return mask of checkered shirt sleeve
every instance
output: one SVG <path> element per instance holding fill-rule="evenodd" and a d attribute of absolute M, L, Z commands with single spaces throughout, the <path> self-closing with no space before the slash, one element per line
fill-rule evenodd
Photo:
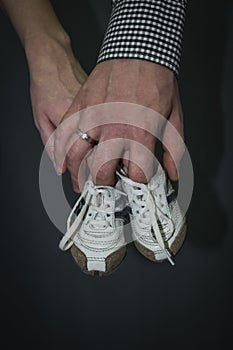
<path fill-rule="evenodd" d="M 178 75 L 180 64 L 183 32 L 187 0 L 114 0 L 111 16 L 97 62 L 98 63 L 106 60 L 113 59 L 129 58 L 133 59 L 142 59 L 163 65 L 172 70 Z"/>

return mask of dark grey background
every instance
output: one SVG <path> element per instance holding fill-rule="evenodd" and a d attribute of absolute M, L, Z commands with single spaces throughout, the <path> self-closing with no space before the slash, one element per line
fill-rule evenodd
<path fill-rule="evenodd" d="M 233 216 L 232 185 L 233 173 L 231 152 L 233 147 L 232 133 L 233 115 L 232 99 L 233 83 L 233 7 L 230 1 L 191 0 L 187 16 L 180 83 L 182 99 L 185 113 L 186 142 L 192 157 L 195 174 L 195 186 L 193 198 L 188 214 L 188 234 L 184 247 L 177 256 L 175 268 L 167 264 L 155 265 L 144 258 L 137 252 L 132 244 L 128 246 L 128 254 L 120 268 L 108 278 L 92 278 L 85 275 L 77 268 L 69 253 L 63 253 L 57 248 L 61 235 L 47 217 L 40 198 L 38 182 L 38 168 L 43 148 L 38 134 L 33 125 L 29 93 L 29 77 L 23 50 L 13 29 L 5 16 L 0 13 L 1 73 L 0 77 L 1 121 L 1 264 L 1 314 L 3 321 L 1 343 L 4 349 L 13 349 L 13 345 L 33 349 L 113 349 L 145 348 L 205 349 L 226 348 L 232 337 L 233 326 L 232 315 L 232 294 L 233 290 L 232 275 Z M 110 0 L 79 1 L 53 1 L 57 13 L 72 38 L 74 49 L 85 69 L 90 72 L 94 65 L 110 11 Z M 72 201 L 74 197 L 67 181 L 66 187 Z"/>

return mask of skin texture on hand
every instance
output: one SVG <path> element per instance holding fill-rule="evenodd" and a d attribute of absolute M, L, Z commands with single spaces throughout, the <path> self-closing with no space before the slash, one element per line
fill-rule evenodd
<path fill-rule="evenodd" d="M 43 144 L 44 144 L 50 157 L 54 162 L 54 144 L 53 133 L 61 121 L 63 116 L 70 106 L 75 96 L 87 78 L 87 76 L 74 56 L 69 45 L 64 46 L 53 40 L 46 38 L 43 43 L 40 40 L 40 46 L 35 49 L 36 45 L 32 45 L 33 49 L 28 49 L 27 55 L 30 73 L 30 89 L 33 114 L 36 127 L 40 133 Z"/>
<path fill-rule="evenodd" d="M 75 191 L 79 192 L 78 173 L 81 163 L 87 152 L 91 149 L 91 145 L 78 137 L 76 133 L 77 124 L 74 129 L 66 128 L 62 122 L 75 113 L 90 106 L 107 102 L 129 102 L 151 108 L 168 119 L 183 137 L 182 110 L 179 97 L 177 82 L 172 71 L 160 65 L 142 60 L 130 59 L 111 60 L 103 62 L 97 65 L 88 79 L 72 52 L 69 38 L 58 20 L 49 0 L 2 0 L 2 3 L 14 26 L 25 49 L 30 71 L 30 86 L 32 106 L 35 123 L 51 158 L 56 164 L 56 168 L 59 173 L 65 172 L 66 167 L 70 171 Z M 114 185 L 116 168 L 125 151 L 123 143 L 117 143 L 117 138 L 121 137 L 138 142 L 145 146 L 149 151 L 154 152 L 156 138 L 141 128 L 130 126 L 123 123 L 117 126 L 112 124 L 102 126 L 90 131 L 90 135 L 101 143 L 107 140 L 114 140 L 117 153 L 114 160 L 108 161 L 108 147 L 101 152 L 99 146 L 89 166 L 92 176 L 98 167 L 99 159 L 106 159 L 106 163 L 99 169 L 96 178 L 96 183 L 102 185 Z M 138 167 L 132 160 L 139 155 L 133 146 L 129 148 L 130 158 L 125 164 L 130 178 L 139 182 L 148 182 L 144 172 L 147 164 Z M 164 138 L 169 149 L 175 150 L 175 157 L 177 162 L 181 158 L 182 152 L 165 126 L 164 133 Z M 176 180 L 177 174 L 175 164 L 166 148 L 164 154 L 164 165 L 171 179 Z M 67 144 L 72 135 L 76 135 L 75 142 L 66 154 Z M 64 155 L 67 159 L 63 165 Z"/>
<path fill-rule="evenodd" d="M 70 39 L 59 21 L 49 0 L 2 0 L 1 3 L 5 12 L 7 13 L 20 39 L 25 50 L 30 72 L 30 86 L 32 106 L 35 123 L 40 133 L 43 142 L 46 146 L 49 155 L 52 160 L 54 155 L 53 148 L 53 138 L 49 139 L 60 122 L 64 114 L 70 106 L 74 97 L 77 93 L 87 77 L 85 73 L 74 56 L 71 47 Z"/>
<path fill-rule="evenodd" d="M 173 72 L 162 66 L 148 61 L 133 59 L 116 59 L 103 62 L 97 65 L 74 99 L 72 104 L 62 121 L 66 120 L 75 113 L 90 106 L 101 104 L 107 102 L 129 102 L 151 108 L 165 117 L 177 130 L 183 138 L 183 117 L 177 82 Z M 91 145 L 76 135 L 75 141 L 66 154 L 68 142 L 76 130 L 71 128 L 66 128 L 62 123 L 58 127 L 55 134 L 55 159 L 57 170 L 60 174 L 68 167 L 70 171 L 75 191 L 80 191 L 77 175 L 78 175 L 80 165 L 86 153 L 91 149 Z M 154 152 L 156 140 L 154 136 L 144 130 L 137 127 L 128 126 L 123 124 L 117 127 L 112 124 L 108 124 L 94 129 L 89 132 L 89 135 L 100 142 L 121 137 L 139 142 L 152 152 Z M 118 154 L 119 158 L 106 162 L 99 170 L 96 177 L 96 183 L 99 185 L 114 185 L 115 181 L 115 172 L 124 151 L 122 145 L 118 144 Z M 129 160 L 125 163 L 128 169 L 128 174 L 131 179 L 138 182 L 148 182 L 142 169 Z M 172 180 L 177 180 L 177 173 L 175 163 L 167 149 L 164 149 L 164 166 Z M 100 157 L 107 159 L 108 148 L 98 157 L 98 148 L 89 166 L 92 174 L 98 165 L 96 163 Z M 165 125 L 163 137 L 171 149 L 176 149 L 176 142 L 169 136 L 169 132 Z M 175 152 L 175 159 L 178 163 L 181 158 L 183 150 L 178 148 Z M 134 150 L 130 149 L 132 160 Z M 62 162 L 65 157 L 66 159 L 65 163 Z"/>

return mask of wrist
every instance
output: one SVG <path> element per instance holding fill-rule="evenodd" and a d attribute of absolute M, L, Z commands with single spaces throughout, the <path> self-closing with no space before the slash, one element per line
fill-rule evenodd
<path fill-rule="evenodd" d="M 161 82 L 167 85 L 172 85 L 176 82 L 176 77 L 173 71 L 165 66 L 160 64 L 149 61 L 142 59 L 127 58 L 125 59 L 119 58 L 121 59 L 112 59 L 100 62 L 98 65 L 103 66 L 110 66 L 112 70 L 114 69 L 125 72 L 126 76 L 130 72 L 137 76 L 138 72 L 143 72 L 146 77 L 152 77 L 156 76 L 157 82 Z"/>
<path fill-rule="evenodd" d="M 38 74 L 40 75 L 42 71 L 46 70 L 47 72 L 51 72 L 56 70 L 58 65 L 62 68 L 63 63 L 68 61 L 73 62 L 75 59 L 72 50 L 69 36 L 66 34 L 54 37 L 50 35 L 42 35 L 31 37 L 25 44 L 25 51 L 29 67 L 30 74 L 34 76 Z"/>
<path fill-rule="evenodd" d="M 36 35 L 32 35 L 27 37 L 24 42 L 24 47 L 26 55 L 29 65 L 34 65 L 37 61 L 43 57 L 49 57 L 56 56 L 58 52 L 62 50 L 70 54 L 72 52 L 71 47 L 71 43 L 70 38 L 67 33 L 63 31 L 54 35 L 43 33 Z"/>

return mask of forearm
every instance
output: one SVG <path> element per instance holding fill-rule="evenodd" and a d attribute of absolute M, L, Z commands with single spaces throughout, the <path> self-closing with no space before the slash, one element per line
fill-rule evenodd
<path fill-rule="evenodd" d="M 45 43 L 55 41 L 62 45 L 67 46 L 69 45 L 69 37 L 58 20 L 49 0 L 2 0 L 2 4 L 10 19 L 26 51 L 30 55 L 30 51 L 36 46 L 38 47 L 47 44 Z"/>

